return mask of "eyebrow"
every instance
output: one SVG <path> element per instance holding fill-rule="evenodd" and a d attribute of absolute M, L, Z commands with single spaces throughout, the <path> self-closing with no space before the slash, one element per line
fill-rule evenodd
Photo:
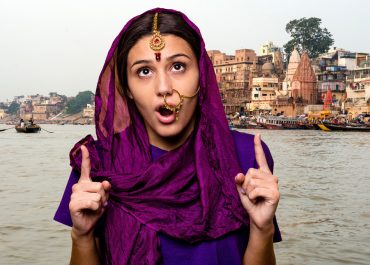
<path fill-rule="evenodd" d="M 179 54 L 175 54 L 166 58 L 167 61 L 170 61 L 178 57 L 185 57 L 189 59 L 190 60 L 191 60 L 190 56 L 186 55 L 188 54 L 181 53 L 177 53 Z M 132 67 L 138 64 L 147 64 L 152 62 L 155 60 L 139 60 L 135 61 L 131 66 L 130 69 L 132 69 Z"/>

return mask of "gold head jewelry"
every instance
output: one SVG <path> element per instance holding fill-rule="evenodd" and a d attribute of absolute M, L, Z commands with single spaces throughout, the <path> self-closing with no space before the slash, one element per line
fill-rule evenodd
<path fill-rule="evenodd" d="M 158 13 L 155 13 L 153 19 L 152 33 L 153 33 L 152 39 L 150 41 L 150 48 L 156 52 L 155 55 L 156 61 L 160 61 L 161 57 L 161 53 L 159 51 L 163 49 L 165 46 L 165 42 L 163 38 L 160 34 L 160 32 L 158 29 Z"/>
<path fill-rule="evenodd" d="M 166 100 L 167 93 L 163 95 L 164 103 L 164 108 L 165 108 L 173 112 L 175 112 L 176 117 L 176 121 L 178 120 L 179 112 L 183 104 L 184 99 L 187 98 L 189 99 L 195 97 L 198 93 L 200 89 L 200 86 L 199 86 L 196 92 L 191 96 L 189 96 L 181 95 L 180 92 L 175 89 L 172 90 L 174 91 L 178 94 L 179 98 L 179 102 L 177 105 L 173 106 L 169 105 Z"/>

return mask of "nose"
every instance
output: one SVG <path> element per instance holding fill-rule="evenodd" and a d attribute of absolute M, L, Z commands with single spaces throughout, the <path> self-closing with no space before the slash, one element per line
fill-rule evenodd
<path fill-rule="evenodd" d="M 160 73 L 159 73 L 157 77 L 156 92 L 158 96 L 171 95 L 172 95 L 173 92 L 171 79 L 168 77 L 166 73 L 162 72 Z"/>

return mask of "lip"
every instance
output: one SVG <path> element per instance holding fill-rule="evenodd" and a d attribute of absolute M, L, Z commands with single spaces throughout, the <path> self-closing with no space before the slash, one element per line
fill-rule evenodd
<path fill-rule="evenodd" d="M 171 115 L 167 116 L 162 116 L 159 111 L 155 111 L 155 113 L 157 117 L 158 120 L 163 124 L 170 124 L 174 122 L 176 118 L 175 112 L 174 111 Z"/>

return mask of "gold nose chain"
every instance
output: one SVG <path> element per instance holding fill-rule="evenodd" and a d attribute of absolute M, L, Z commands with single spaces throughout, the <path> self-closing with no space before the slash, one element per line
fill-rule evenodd
<path fill-rule="evenodd" d="M 175 89 L 172 90 L 174 91 L 178 94 L 179 98 L 180 99 L 178 104 L 174 106 L 169 105 L 166 100 L 167 94 L 163 95 L 164 104 L 164 108 L 165 108 L 175 113 L 176 117 L 176 121 L 178 120 L 179 112 L 183 104 L 184 99 L 186 98 L 190 99 L 196 96 L 198 93 L 200 89 L 200 87 L 198 87 L 197 91 L 191 96 L 187 96 L 180 94 L 180 92 Z"/>

